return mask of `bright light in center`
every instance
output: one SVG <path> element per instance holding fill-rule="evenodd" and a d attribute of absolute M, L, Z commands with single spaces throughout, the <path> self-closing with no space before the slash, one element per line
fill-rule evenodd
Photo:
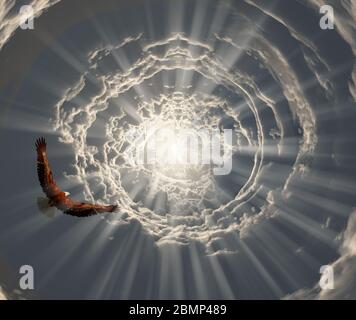
<path fill-rule="evenodd" d="M 120 121 L 112 122 L 112 131 L 115 135 L 118 152 L 120 156 L 117 162 L 120 174 L 128 176 L 126 184 L 133 190 L 130 196 L 138 201 L 143 201 L 135 198 L 137 190 L 144 187 L 146 191 L 145 206 L 150 207 L 156 197 L 166 202 L 169 212 L 191 212 L 200 210 L 207 205 L 215 207 L 221 202 L 216 187 L 216 180 L 213 175 L 226 175 L 231 172 L 233 148 L 232 143 L 232 130 L 220 127 L 218 118 L 213 117 L 215 108 L 219 108 L 226 102 L 219 99 L 211 100 L 205 96 L 188 96 L 180 92 L 175 92 L 174 94 L 140 104 L 137 112 L 141 120 L 136 124 L 132 123 L 122 129 Z"/>
<path fill-rule="evenodd" d="M 154 141 L 149 140 L 148 144 L 154 144 L 155 150 L 155 162 L 159 165 L 180 165 L 195 164 L 188 161 L 193 154 L 199 151 L 191 147 L 188 151 L 189 145 L 189 141 L 187 141 L 187 135 L 181 130 L 164 127 L 159 129 L 154 132 L 154 136 L 149 139 L 154 139 Z"/>

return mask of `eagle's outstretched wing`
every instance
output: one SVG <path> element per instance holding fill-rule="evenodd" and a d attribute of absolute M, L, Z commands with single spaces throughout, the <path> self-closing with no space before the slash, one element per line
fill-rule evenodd
<path fill-rule="evenodd" d="M 85 217 L 107 212 L 113 212 L 117 209 L 117 205 L 107 205 L 107 206 L 95 204 L 83 203 L 79 203 L 73 202 L 72 206 L 63 213 L 79 217 Z"/>
<path fill-rule="evenodd" d="M 38 177 L 42 188 L 44 192 L 48 198 L 50 203 L 53 203 L 59 210 L 63 211 L 63 213 L 79 217 L 85 217 L 101 213 L 109 212 L 113 212 L 117 209 L 117 205 L 103 205 L 86 203 L 74 201 L 67 197 L 65 193 L 59 188 L 54 179 L 49 163 L 47 156 L 46 147 L 46 142 L 44 138 L 40 138 L 36 140 L 37 158 L 37 167 Z"/>
<path fill-rule="evenodd" d="M 47 197 L 50 199 L 63 193 L 61 189 L 57 185 L 55 181 L 48 161 L 46 149 L 46 142 L 44 138 L 40 138 L 36 140 L 37 158 L 37 171 L 39 180 L 42 188 Z"/>

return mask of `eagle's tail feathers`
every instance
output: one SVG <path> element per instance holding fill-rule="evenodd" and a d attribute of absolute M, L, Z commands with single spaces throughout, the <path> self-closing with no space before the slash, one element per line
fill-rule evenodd
<path fill-rule="evenodd" d="M 37 200 L 37 204 L 38 208 L 42 214 L 50 218 L 53 218 L 55 215 L 56 211 L 55 207 L 51 206 L 49 202 L 48 198 L 42 197 L 38 197 Z"/>

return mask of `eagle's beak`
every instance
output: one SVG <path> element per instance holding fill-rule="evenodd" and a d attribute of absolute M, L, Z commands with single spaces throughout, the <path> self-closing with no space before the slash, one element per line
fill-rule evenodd
<path fill-rule="evenodd" d="M 69 196 L 71 194 L 68 192 L 64 192 L 65 196 Z"/>

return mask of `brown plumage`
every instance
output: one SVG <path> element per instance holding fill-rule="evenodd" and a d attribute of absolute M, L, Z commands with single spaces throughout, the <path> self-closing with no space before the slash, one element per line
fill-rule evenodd
<path fill-rule="evenodd" d="M 79 217 L 85 217 L 101 213 L 112 212 L 117 209 L 117 205 L 103 205 L 80 202 L 72 200 L 59 188 L 55 181 L 48 161 L 46 149 L 46 142 L 44 138 L 40 138 L 36 140 L 37 158 L 37 167 L 38 177 L 42 188 L 48 199 L 48 206 L 55 207 L 63 212 L 63 213 Z"/>

